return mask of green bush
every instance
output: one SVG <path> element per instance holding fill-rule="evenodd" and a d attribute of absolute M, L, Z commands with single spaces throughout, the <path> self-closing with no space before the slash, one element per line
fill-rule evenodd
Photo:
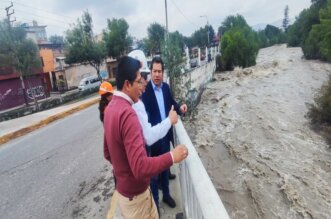
<path fill-rule="evenodd" d="M 320 59 L 328 61 L 331 61 L 331 0 L 317 0 L 312 2 L 311 7 L 302 11 L 299 16 L 296 20 L 294 24 L 289 27 L 287 38 L 288 40 L 288 46 L 301 46 L 305 57 L 308 59 Z"/>
<path fill-rule="evenodd" d="M 221 40 L 221 49 L 222 53 L 221 60 L 221 70 L 233 70 L 234 66 L 239 66 L 245 68 L 256 64 L 256 58 L 259 48 L 259 44 L 258 33 L 254 32 L 250 26 L 247 23 L 243 16 L 239 15 L 234 16 L 228 16 L 222 24 L 221 28 L 224 33 Z"/>
<path fill-rule="evenodd" d="M 321 124 L 326 123 L 330 125 L 331 125 L 331 74 L 327 83 L 327 84 L 323 85 L 314 100 L 316 104 L 311 105 L 310 110 L 309 108 L 308 116 L 313 124 Z"/>
<path fill-rule="evenodd" d="M 250 27 L 246 27 L 242 28 L 235 28 L 231 29 L 225 33 L 222 39 L 222 54 L 221 61 L 223 70 L 233 70 L 234 66 L 239 66 L 245 68 L 256 64 L 256 59 L 258 51 L 258 41 L 256 38 L 256 34 L 252 31 Z"/>

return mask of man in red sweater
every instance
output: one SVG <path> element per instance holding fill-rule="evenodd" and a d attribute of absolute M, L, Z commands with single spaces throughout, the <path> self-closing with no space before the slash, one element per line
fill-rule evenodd
<path fill-rule="evenodd" d="M 156 157 L 148 157 L 146 152 L 142 129 L 137 116 L 131 105 L 137 102 L 141 94 L 141 76 L 139 70 L 141 66 L 139 61 L 130 57 L 125 56 L 120 60 L 116 77 L 117 87 L 119 91 L 115 91 L 114 95 L 112 100 L 105 110 L 104 125 L 104 157 L 112 163 L 114 173 L 116 180 L 116 188 L 119 194 L 119 204 L 123 218 L 159 218 L 155 203 L 153 200 L 149 186 L 151 177 L 158 174 L 167 169 L 175 163 L 179 163 L 188 156 L 188 151 L 185 145 L 179 145 L 171 151 Z"/>

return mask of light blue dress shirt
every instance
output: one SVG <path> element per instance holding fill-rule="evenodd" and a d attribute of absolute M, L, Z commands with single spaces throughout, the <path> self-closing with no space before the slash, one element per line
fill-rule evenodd
<path fill-rule="evenodd" d="M 162 82 L 160 87 L 158 87 L 154 84 L 152 80 L 151 81 L 153 88 L 157 101 L 160 112 L 162 122 L 165 118 L 166 120 L 166 115 L 164 103 L 163 91 L 162 90 L 163 83 Z"/>

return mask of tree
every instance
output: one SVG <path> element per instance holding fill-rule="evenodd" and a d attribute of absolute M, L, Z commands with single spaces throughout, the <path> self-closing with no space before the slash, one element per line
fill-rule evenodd
<path fill-rule="evenodd" d="M 190 48 L 194 46 L 193 45 L 192 39 L 193 38 L 189 37 L 184 36 L 183 39 L 185 45 Z"/>
<path fill-rule="evenodd" d="M 60 45 L 64 45 L 64 40 L 63 36 L 55 35 L 53 35 L 49 37 L 49 41 L 54 44 Z"/>
<path fill-rule="evenodd" d="M 181 71 L 180 67 L 182 63 L 183 65 L 184 60 L 183 55 L 183 46 L 184 44 L 183 37 L 177 30 L 176 32 L 170 33 L 168 39 L 165 41 L 163 41 L 161 46 L 162 50 L 163 59 L 165 64 L 165 67 L 170 77 L 170 87 L 172 91 L 174 94 L 178 93 L 178 87 L 180 83 L 180 75 Z"/>
<path fill-rule="evenodd" d="M 309 9 L 304 9 L 299 15 L 296 19 L 293 25 L 289 25 L 287 35 L 288 46 L 300 46 L 304 47 L 309 45 L 305 45 L 306 42 L 308 42 L 307 39 L 309 35 L 310 30 L 311 30 L 313 25 L 318 24 L 320 23 L 319 14 L 320 9 L 326 7 L 326 4 L 327 0 L 312 0 L 312 4 Z"/>
<path fill-rule="evenodd" d="M 41 62 L 39 56 L 39 51 L 37 45 L 31 40 L 26 38 L 26 33 L 23 27 L 19 26 L 11 27 L 7 20 L 3 20 L 0 24 L 0 65 L 7 67 L 12 66 L 18 71 L 20 78 L 24 96 L 25 104 L 28 105 L 25 88 L 24 78 L 27 76 L 32 74 L 34 70 L 41 67 Z"/>
<path fill-rule="evenodd" d="M 256 33 L 249 27 L 244 19 L 241 15 L 237 15 L 237 17 L 229 16 L 223 23 L 223 27 L 225 31 L 221 41 L 221 47 L 222 54 L 221 59 L 222 65 L 222 69 L 228 70 L 232 70 L 235 66 L 248 67 L 256 64 L 256 57 L 259 49 L 258 42 L 258 37 Z"/>
<path fill-rule="evenodd" d="M 323 31 L 323 40 L 321 41 L 320 48 L 321 53 L 322 57 L 330 62 L 331 62 L 331 0 L 328 0 L 327 8 L 325 9 L 321 9 L 320 13 L 320 17 L 321 23 L 319 26 Z"/>
<path fill-rule="evenodd" d="M 328 0 L 311 0 L 312 4 L 315 5 L 316 5 L 320 8 L 324 8 L 326 5 Z"/>
<path fill-rule="evenodd" d="M 327 123 L 331 126 L 331 76 L 330 74 L 328 81 L 323 85 L 322 86 L 319 91 L 314 98 L 315 104 L 313 104 L 309 107 L 308 116 L 313 124 L 320 124 Z"/>
<path fill-rule="evenodd" d="M 106 45 L 109 58 L 110 57 L 118 58 L 128 52 L 129 48 L 132 44 L 132 39 L 129 35 L 128 32 L 129 26 L 125 19 L 122 18 L 120 19 L 113 18 L 112 20 L 108 19 L 107 20 L 107 29 L 103 31 L 103 38 L 106 43 Z"/>
<path fill-rule="evenodd" d="M 269 46 L 269 39 L 266 37 L 265 30 L 260 30 L 259 32 L 258 30 L 257 36 L 258 34 L 259 46 L 260 48 L 264 48 Z"/>
<path fill-rule="evenodd" d="M 67 50 L 66 57 L 66 61 L 68 64 L 79 63 L 87 63 L 96 69 L 98 77 L 101 79 L 100 72 L 100 68 L 102 64 L 106 58 L 107 54 L 105 44 L 103 41 L 97 43 L 94 39 L 92 28 L 93 28 L 92 23 L 92 18 L 88 11 L 85 11 L 82 16 L 82 22 L 78 19 L 76 24 L 73 25 L 72 29 L 66 30 L 66 46 Z"/>
<path fill-rule="evenodd" d="M 287 40 L 285 40 L 285 36 L 281 29 L 272 25 L 270 25 L 268 24 L 265 29 L 264 31 L 268 41 L 268 46 L 269 46 L 276 44 L 283 43 Z"/>
<path fill-rule="evenodd" d="M 147 29 L 148 36 L 148 40 L 149 42 L 147 44 L 149 48 L 151 54 L 156 54 L 160 53 L 161 49 L 161 45 L 164 40 L 165 34 L 165 28 L 161 25 L 157 23 L 152 23 Z"/>
<path fill-rule="evenodd" d="M 191 36 L 191 46 L 188 47 L 191 47 L 196 46 L 200 47 L 204 47 L 209 46 L 208 43 L 208 39 L 210 44 L 211 43 L 213 38 L 215 34 L 213 27 L 210 25 L 204 25 L 206 26 L 202 28 L 202 26 L 200 29 L 195 31 Z M 209 31 L 209 36 L 208 34 Z"/>
<path fill-rule="evenodd" d="M 304 54 L 306 58 L 313 59 L 321 59 L 329 61 L 331 61 L 331 0 L 329 0 L 328 3 L 327 7 L 321 9 L 319 14 L 320 18 L 320 24 L 317 24 L 313 25 L 308 37 L 304 43 L 303 48 Z"/>
<path fill-rule="evenodd" d="M 248 25 L 245 19 L 242 15 L 237 14 L 236 16 L 232 15 L 228 16 L 222 23 L 222 24 L 219 29 L 219 33 L 221 30 L 222 34 L 222 35 L 227 31 L 228 31 L 233 28 L 243 28 L 248 26 Z"/>
<path fill-rule="evenodd" d="M 185 44 L 184 41 L 184 36 L 178 31 L 173 32 L 169 33 L 170 44 L 172 42 L 176 44 L 176 48 L 177 47 L 179 48 L 181 53 L 184 53 Z"/>
<path fill-rule="evenodd" d="M 289 8 L 287 4 L 284 10 L 284 16 L 283 23 L 282 25 L 285 32 L 287 32 L 289 21 L 289 14 L 288 16 Z"/>

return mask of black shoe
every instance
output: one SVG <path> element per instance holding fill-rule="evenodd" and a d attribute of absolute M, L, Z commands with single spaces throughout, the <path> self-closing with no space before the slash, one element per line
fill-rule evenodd
<path fill-rule="evenodd" d="M 176 177 L 176 175 L 171 173 L 169 175 L 169 180 L 174 180 Z"/>
<path fill-rule="evenodd" d="M 170 196 L 169 196 L 165 198 L 163 198 L 163 202 L 167 204 L 169 207 L 174 208 L 176 207 L 176 203 L 174 199 Z"/>
<path fill-rule="evenodd" d="M 181 211 L 181 213 L 177 213 L 176 215 L 176 219 L 184 219 L 184 215 Z"/>

